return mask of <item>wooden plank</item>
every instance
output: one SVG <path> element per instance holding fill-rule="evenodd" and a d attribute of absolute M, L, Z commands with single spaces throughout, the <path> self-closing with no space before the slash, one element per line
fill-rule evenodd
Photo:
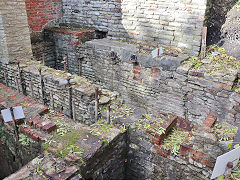
<path fill-rule="evenodd" d="M 201 51 L 200 58 L 201 60 L 205 58 L 206 52 L 206 47 L 207 33 L 207 27 L 203 27 L 202 36 L 202 38 Z"/>

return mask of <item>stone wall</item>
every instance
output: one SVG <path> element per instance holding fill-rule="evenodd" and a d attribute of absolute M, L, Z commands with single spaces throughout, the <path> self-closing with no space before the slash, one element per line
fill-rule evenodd
<path fill-rule="evenodd" d="M 36 62 L 32 62 L 32 64 L 26 63 L 25 65 L 24 63 L 20 65 L 21 69 L 22 84 L 21 87 L 20 82 L 16 65 L 0 65 L 1 70 L 0 75 L 1 82 L 5 82 L 4 77 L 4 71 L 7 71 L 8 84 L 11 88 L 18 89 L 25 94 L 31 96 L 41 102 L 43 102 L 59 112 L 69 115 L 69 107 L 68 88 L 64 86 L 60 86 L 59 82 L 64 80 L 71 76 L 69 73 L 65 73 L 60 71 L 45 67 Z M 81 79 L 76 80 L 76 84 L 72 86 L 72 98 L 74 102 L 73 109 L 74 107 L 74 115 L 76 119 L 83 122 L 87 124 L 91 124 L 95 122 L 94 117 L 95 112 L 94 108 L 95 104 L 95 85 L 82 78 L 78 77 Z M 40 76 L 38 70 L 42 66 L 43 87 L 44 95 L 42 96 L 40 81 Z M 17 86 L 15 76 L 18 80 L 19 86 Z M 103 92 L 100 92 L 100 99 L 102 95 L 104 97 Z"/>
<path fill-rule="evenodd" d="M 3 48 L 1 43 L 1 53 L 0 57 L 1 57 L 1 62 L 11 62 L 22 59 L 23 58 L 31 58 L 32 54 L 30 39 L 29 29 L 28 25 L 25 5 L 25 1 L 24 0 L 16 1 L 18 0 L 10 1 L 4 0 L 0 2 L 0 12 L 1 16 L 0 20 L 1 24 L 0 28 L 1 38 L 1 42 L 3 41 Z M 7 46 L 7 51 L 6 49 Z"/>
<path fill-rule="evenodd" d="M 165 1 L 166 0 L 158 1 L 147 1 L 149 0 L 139 1 L 125 0 L 121 1 L 117 0 L 103 1 L 96 0 L 92 1 L 86 1 L 82 0 L 74 1 L 73 0 L 69 1 L 63 0 L 63 14 L 62 23 L 93 28 L 101 31 L 108 32 L 108 37 L 114 39 L 120 39 L 124 40 L 129 39 L 133 39 L 143 41 L 155 41 L 167 45 L 176 46 L 184 49 L 188 53 L 198 55 L 205 12 L 206 6 L 206 0 L 200 1 L 181 1 L 177 0 Z"/>
<path fill-rule="evenodd" d="M 82 63 L 82 76 L 99 84 L 108 89 L 114 90 L 121 93 L 125 101 L 145 108 L 151 111 L 160 112 L 166 112 L 173 113 L 197 123 L 202 123 L 209 113 L 218 117 L 220 121 L 228 121 L 232 123 L 239 123 L 239 110 L 236 111 L 239 104 L 240 94 L 233 91 L 234 82 L 237 78 L 237 71 L 233 70 L 231 74 L 222 74 L 212 75 L 204 70 L 194 70 L 190 65 L 182 63 L 189 58 L 184 55 L 180 54 L 176 57 L 170 56 L 164 56 L 153 59 L 150 55 L 139 53 L 137 46 L 120 42 L 103 39 L 101 40 L 87 41 L 83 52 L 79 52 L 84 56 Z M 131 63 L 130 58 L 135 53 L 137 57 L 137 64 Z M 75 61 L 74 69 L 68 70 L 72 72 L 78 73 L 78 62 Z M 118 55 L 114 61 L 109 56 L 111 51 L 115 52 Z"/>
<path fill-rule="evenodd" d="M 25 0 L 27 14 L 29 27 L 31 32 L 41 32 L 45 25 L 52 21 L 57 19 L 61 17 L 62 7 L 62 5 L 61 0 L 47 0 L 39 1 L 29 0 Z"/>
<path fill-rule="evenodd" d="M 159 145 L 159 141 L 156 141 L 153 136 L 143 131 L 140 131 L 132 126 L 129 131 L 129 147 L 128 154 L 127 158 L 126 179 L 138 180 L 139 179 L 145 179 L 160 180 L 165 179 L 188 180 L 198 180 L 209 179 L 212 172 L 212 168 L 215 162 L 216 157 L 224 152 L 224 150 L 220 148 L 218 142 L 209 137 L 215 136 L 211 134 L 208 138 L 209 133 L 207 133 L 206 128 L 202 134 L 206 133 L 207 134 L 204 138 L 201 134 L 195 135 L 196 142 L 195 143 L 195 150 L 186 148 L 180 148 L 180 154 L 176 155 L 167 151 L 161 149 L 162 144 Z M 209 162 L 209 158 L 213 160 L 213 163 Z M 155 134 L 155 139 L 157 136 Z M 202 144 L 204 140 L 204 145 Z"/>
<path fill-rule="evenodd" d="M 8 62 L 8 50 L 7 45 L 5 32 L 3 24 L 3 20 L 2 15 L 0 10 L 0 62 L 4 62 L 4 63 Z"/>
<path fill-rule="evenodd" d="M 46 54 L 47 60 L 47 65 L 56 69 L 64 70 L 63 69 L 64 65 L 63 64 L 63 58 L 66 57 L 67 59 L 67 69 L 68 67 L 70 73 L 73 73 L 72 69 L 79 67 L 78 63 L 76 66 L 75 62 L 78 62 L 78 60 L 81 54 L 78 52 L 81 52 L 85 42 L 91 40 L 95 38 L 95 34 L 94 30 L 85 30 L 77 28 L 69 29 L 71 28 L 61 27 L 56 27 L 54 28 L 46 28 L 44 31 L 44 42 L 48 42 L 55 46 L 52 52 L 53 53 L 55 54 L 55 58 L 50 58 L 49 55 L 51 56 L 51 52 Z M 75 74 L 79 74 L 79 71 L 78 73 Z M 50 48 L 45 48 L 48 49 Z"/>

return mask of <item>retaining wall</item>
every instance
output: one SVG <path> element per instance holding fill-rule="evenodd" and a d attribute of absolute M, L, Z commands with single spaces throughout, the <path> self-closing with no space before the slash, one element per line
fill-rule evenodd
<path fill-rule="evenodd" d="M 120 0 L 101 1 L 97 0 L 91 1 L 85 1 L 81 0 L 75 1 L 69 1 L 63 0 L 63 16 L 61 21 L 62 23 L 92 28 L 101 31 L 108 32 L 108 37 L 114 39 L 131 39 L 149 41 L 156 41 L 166 45 L 170 45 L 183 48 L 188 53 L 197 55 L 199 51 L 202 29 L 206 6 L 206 0 L 200 1 L 180 1 L 176 0 L 166 1 L 165 0 L 159 1 L 148 1 L 150 0 L 138 1 L 125 0 L 119 1 Z"/>
<path fill-rule="evenodd" d="M 239 123 L 239 117 L 240 113 L 238 109 L 240 100 L 240 95 L 234 91 L 234 83 L 237 78 L 237 70 L 231 70 L 231 72 L 222 73 L 214 75 L 203 69 L 195 70 L 188 64 L 183 63 L 189 58 L 184 55 L 180 54 L 176 57 L 163 55 L 162 57 L 153 59 L 151 55 L 140 53 L 138 46 L 110 40 L 102 39 L 85 42 L 86 46 L 81 54 L 85 57 L 82 62 L 82 76 L 99 84 L 108 89 L 115 90 L 121 93 L 125 101 L 145 108 L 157 112 L 167 112 L 175 114 L 197 123 L 202 123 L 208 114 L 216 115 L 220 121 L 227 121 L 231 123 Z M 130 58 L 135 53 L 137 57 L 137 64 L 130 62 Z M 112 50 L 117 54 L 116 60 L 112 60 L 109 56 Z M 69 71 L 78 73 L 78 63 L 75 61 L 74 69 Z"/>

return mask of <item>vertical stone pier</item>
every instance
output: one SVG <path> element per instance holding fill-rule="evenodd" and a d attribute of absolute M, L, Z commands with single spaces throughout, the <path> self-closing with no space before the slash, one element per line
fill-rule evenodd
<path fill-rule="evenodd" d="M 0 3 L 0 62 L 7 63 L 16 61 L 17 58 L 19 60 L 23 58 L 31 58 L 32 56 L 31 44 L 30 37 L 29 28 L 27 18 L 25 2 L 24 0 L 1 0 Z"/>

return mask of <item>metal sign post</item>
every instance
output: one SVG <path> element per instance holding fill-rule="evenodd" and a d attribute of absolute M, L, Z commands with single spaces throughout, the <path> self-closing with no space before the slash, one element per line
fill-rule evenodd
<path fill-rule="evenodd" d="M 40 68 L 38 69 L 39 73 L 39 77 L 41 92 L 41 96 L 43 104 L 45 104 L 44 99 L 44 86 L 42 74 L 42 69 Z"/>
<path fill-rule="evenodd" d="M 45 54 L 43 52 L 42 59 L 43 64 L 45 67 L 46 63 Z"/>
<path fill-rule="evenodd" d="M 19 135 L 16 123 L 16 119 L 17 120 L 25 118 L 24 112 L 23 111 L 22 106 L 18 106 L 16 107 L 11 107 L 7 109 L 1 111 L 2 117 L 3 115 L 4 122 L 8 122 L 13 121 L 13 123 L 15 131 L 16 139 L 19 140 Z"/>
<path fill-rule="evenodd" d="M 15 129 L 16 140 L 18 141 L 19 139 L 19 135 L 17 126 L 15 120 L 14 111 L 13 113 L 13 109 L 14 108 L 10 107 L 11 115 L 13 120 L 13 124 Z"/>
<path fill-rule="evenodd" d="M 76 80 L 68 78 L 69 79 L 61 81 L 60 80 L 59 85 L 67 85 L 68 89 L 69 104 L 69 113 L 71 118 L 73 118 L 73 114 L 72 101 L 72 88 L 71 83 L 77 82 L 76 81 Z"/>
<path fill-rule="evenodd" d="M 4 77 L 7 88 L 8 86 L 8 81 L 7 74 L 7 70 L 4 70 Z"/>
<path fill-rule="evenodd" d="M 18 82 L 20 89 L 19 89 L 23 94 L 24 92 L 23 91 L 24 87 L 23 89 L 23 84 L 21 74 L 20 63 L 18 60 L 17 65 L 18 69 L 19 83 Z"/>
<path fill-rule="evenodd" d="M 110 109 L 111 109 L 109 104 L 108 106 L 107 104 L 107 123 L 110 124 Z"/>
<path fill-rule="evenodd" d="M 97 123 L 98 119 L 98 115 L 99 101 L 99 96 L 98 98 L 99 94 L 98 90 L 99 92 L 98 88 L 95 88 L 95 119 Z"/>
<path fill-rule="evenodd" d="M 83 75 L 82 74 L 82 64 L 83 56 L 80 56 L 78 60 L 79 72 L 79 76 Z"/>
<path fill-rule="evenodd" d="M 237 148 L 232 150 L 218 157 L 217 158 L 213 171 L 211 178 L 212 179 L 214 179 L 224 174 L 225 174 L 229 173 L 227 172 L 229 168 L 234 168 L 238 163 L 240 156 L 240 147 Z"/>
<path fill-rule="evenodd" d="M 158 48 L 152 51 L 152 58 L 154 58 L 159 57 L 162 53 L 163 55 L 163 50 L 161 46 L 160 48 Z"/>
<path fill-rule="evenodd" d="M 64 65 L 64 71 L 67 72 L 67 57 L 64 57 L 62 62 Z"/>

